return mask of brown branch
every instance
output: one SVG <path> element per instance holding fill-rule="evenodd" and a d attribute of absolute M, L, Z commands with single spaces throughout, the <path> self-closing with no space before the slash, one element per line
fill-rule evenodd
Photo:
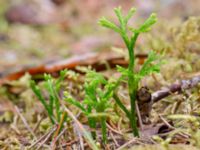
<path fill-rule="evenodd" d="M 172 93 L 181 92 L 187 89 L 188 89 L 192 88 L 196 86 L 200 83 L 200 76 L 195 76 L 197 77 L 193 77 L 192 79 L 187 80 L 183 80 L 178 83 L 175 83 L 173 84 L 169 87 L 162 90 L 157 91 L 155 92 L 151 95 L 152 97 L 152 99 L 153 103 L 157 102 L 162 99 L 172 94 Z"/>
<path fill-rule="evenodd" d="M 150 120 L 149 119 L 149 115 L 152 109 L 153 102 L 154 103 L 155 103 L 172 94 L 177 92 L 179 93 L 185 90 L 192 88 L 196 86 L 200 83 L 200 76 L 196 76 L 191 79 L 187 80 L 183 80 L 179 82 L 173 84 L 167 88 L 157 91 L 151 94 L 149 91 L 150 90 L 146 87 L 142 87 L 142 88 L 138 90 L 137 95 L 137 100 L 139 109 L 141 114 L 142 122 L 144 124 L 148 124 Z"/>

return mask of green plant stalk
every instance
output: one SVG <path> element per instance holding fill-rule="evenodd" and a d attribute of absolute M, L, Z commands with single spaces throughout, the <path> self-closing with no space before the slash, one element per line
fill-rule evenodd
<path fill-rule="evenodd" d="M 108 143 L 107 142 L 107 132 L 106 121 L 106 117 L 104 116 L 99 117 L 100 119 L 101 128 L 102 132 L 102 139 L 104 144 Z M 103 100 L 100 104 L 99 102 L 99 105 L 96 110 L 97 110 L 98 113 L 102 113 L 105 112 L 105 108 Z M 106 93 L 105 95 L 109 93 L 110 92 Z"/>
<path fill-rule="evenodd" d="M 102 135 L 103 143 L 106 144 L 107 142 L 107 137 L 106 132 L 107 134 L 106 123 L 106 118 L 104 117 L 101 118 L 101 123 Z"/>
<path fill-rule="evenodd" d="M 129 53 L 130 58 L 133 58 L 133 59 L 130 59 L 129 73 L 128 80 L 129 93 L 131 106 L 131 110 L 129 113 L 129 111 L 124 105 L 119 98 L 115 92 L 113 95 L 113 97 L 115 101 L 118 105 L 125 113 L 126 115 L 129 119 L 131 127 L 133 131 L 133 133 L 135 136 L 139 136 L 139 132 L 137 127 L 137 123 L 135 109 L 136 94 L 138 86 L 138 81 L 134 79 L 134 72 L 133 67 L 134 69 L 134 57 L 130 57 L 135 55 L 134 54 L 133 50 L 132 51 L 130 55 Z M 138 36 L 137 34 L 137 37 L 133 38 L 134 39 L 134 43 L 135 43 Z M 118 81 L 119 82 L 121 79 L 118 80 Z M 123 78 L 122 76 L 121 78 Z M 133 46 L 132 48 L 133 49 Z"/>
<path fill-rule="evenodd" d="M 136 10 L 135 8 L 131 8 L 126 16 L 122 15 L 121 7 L 119 7 L 114 9 L 116 15 L 120 24 L 121 25 L 117 25 L 104 17 L 101 18 L 99 22 L 101 25 L 107 28 L 111 29 L 120 34 L 128 50 L 129 56 L 129 65 L 127 69 L 122 69 L 121 67 L 121 73 L 125 75 L 128 79 L 128 90 L 130 99 L 131 109 L 131 110 L 127 112 L 128 111 L 121 106 L 123 105 L 120 100 L 115 98 L 116 102 L 125 113 L 131 115 L 126 116 L 130 119 L 130 123 L 133 130 L 133 134 L 136 136 L 140 136 L 137 127 L 137 122 L 135 108 L 136 95 L 138 88 L 139 80 L 146 75 L 147 75 L 154 72 L 158 72 L 159 70 L 159 64 L 158 64 L 151 66 L 150 63 L 155 60 L 157 59 L 154 53 L 151 53 L 147 59 L 146 63 L 145 64 L 141 69 L 139 73 L 135 73 L 134 71 L 135 65 L 135 57 L 134 52 L 135 44 L 140 33 L 144 33 L 149 31 L 150 30 L 152 25 L 156 23 L 157 19 L 156 14 L 152 13 L 138 29 L 130 27 L 127 27 L 127 24 L 130 18 L 132 17 Z M 129 36 L 128 31 L 129 31 L 133 32 L 131 36 Z"/>
<path fill-rule="evenodd" d="M 124 38 L 124 41 L 128 48 L 129 55 L 129 59 L 128 74 L 128 86 L 130 101 L 131 107 L 130 118 L 129 116 L 131 126 L 133 130 L 133 134 L 138 137 L 139 137 L 139 132 L 137 126 L 136 112 L 135 111 L 136 94 L 138 87 L 138 83 L 136 79 L 134 77 L 134 69 L 135 61 L 134 50 L 135 44 L 137 40 L 139 33 L 135 33 L 131 38 L 130 43 L 129 41 L 127 45 L 127 40 L 126 42 Z"/>
<path fill-rule="evenodd" d="M 88 123 L 89 125 L 92 130 L 92 132 L 91 133 L 93 138 L 96 139 L 96 132 L 94 131 L 96 127 L 96 120 L 95 122 L 94 118 L 88 118 Z"/>
<path fill-rule="evenodd" d="M 60 117 L 61 117 L 61 111 L 60 111 L 60 100 L 57 94 L 55 93 L 55 107 L 56 107 L 56 115 L 57 115 L 57 119 L 58 119 L 58 121 L 60 121 Z M 55 91 L 54 91 L 55 92 Z"/>
<path fill-rule="evenodd" d="M 60 119 L 60 107 L 59 96 L 57 95 L 57 91 L 56 93 L 54 86 L 53 88 L 52 80 L 49 80 L 48 83 L 50 91 L 50 95 L 52 96 L 52 100 L 55 102 L 56 114 L 57 120 L 59 123 Z"/>
<path fill-rule="evenodd" d="M 129 117 L 130 122 L 133 132 L 134 136 L 140 137 L 139 136 L 139 132 L 137 126 L 136 114 L 135 109 L 136 96 L 136 92 L 138 87 L 138 82 L 135 80 L 134 75 L 135 58 L 134 54 L 134 50 L 135 44 L 139 35 L 139 33 L 134 33 L 130 40 L 129 40 L 126 29 L 125 28 L 121 28 L 121 35 L 126 46 L 127 46 L 128 50 L 129 58 L 128 75 L 128 86 L 130 101 L 131 105 L 131 109 Z M 125 113 L 127 114 L 126 110 Z M 122 25 L 121 27 L 123 27 Z M 124 108 L 123 109 L 124 111 Z"/>
<path fill-rule="evenodd" d="M 130 123 L 133 130 L 133 134 L 138 137 L 139 137 L 139 132 L 137 126 L 136 111 L 135 112 L 136 108 L 135 106 L 136 98 L 136 94 L 137 88 L 131 89 L 132 87 L 133 86 L 129 87 L 129 94 L 131 106 L 130 119 Z"/>
<path fill-rule="evenodd" d="M 96 139 L 96 132 L 94 131 L 93 130 L 95 130 L 96 126 L 96 122 L 94 118 L 88 118 L 88 123 L 90 127 L 92 130 L 93 131 L 91 133 L 93 138 Z M 87 110 L 89 113 L 90 115 L 92 111 L 92 109 L 89 105 L 87 109 Z"/>

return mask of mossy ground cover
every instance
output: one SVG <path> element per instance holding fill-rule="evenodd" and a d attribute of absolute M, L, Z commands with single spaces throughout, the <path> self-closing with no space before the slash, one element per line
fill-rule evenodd
<path fill-rule="evenodd" d="M 140 109 L 140 115 L 147 114 L 147 118 L 143 120 L 137 119 L 137 125 L 140 137 L 136 137 L 132 134 L 132 130 L 130 122 L 130 116 L 126 114 L 126 110 L 131 111 L 130 91 L 126 79 L 119 84 L 116 91 L 112 92 L 122 71 L 127 72 L 121 68 L 121 72 L 110 68 L 108 64 L 106 70 L 99 72 L 94 71 L 95 66 L 92 71 L 90 66 L 78 67 L 79 72 L 68 70 L 61 73 L 60 77 L 52 77 L 46 74 L 43 79 L 43 73 L 33 79 L 39 78 L 31 88 L 30 83 L 33 78 L 31 75 L 27 74 L 18 80 L 8 82 L 0 87 L 0 148 L 3 149 L 117 149 L 130 149 L 134 146 L 139 146 L 132 149 L 181 149 L 198 149 L 200 145 L 200 134 L 199 109 L 200 91 L 199 86 L 192 87 L 179 93 L 175 93 L 155 103 L 151 104 L 150 112 L 145 113 L 145 109 Z M 17 68 L 23 65 L 35 65 L 44 63 L 45 61 L 58 60 L 69 57 L 76 52 L 70 49 L 74 47 L 81 53 L 90 53 L 91 49 L 96 52 L 103 51 L 118 53 L 126 59 L 130 56 L 125 49 L 126 48 L 119 38 L 113 33 L 98 26 L 97 21 L 90 20 L 90 23 L 84 23 L 88 18 L 82 18 L 79 26 L 74 23 L 67 29 L 66 24 L 58 23 L 42 26 L 15 24 L 9 24 L 3 16 L 9 5 L 2 2 L 0 29 L 1 29 L 0 48 L 2 56 L 0 69 L 2 73 L 9 72 L 6 68 Z M 160 73 L 156 74 L 151 74 L 141 79 L 137 86 L 137 91 L 143 87 L 147 88 L 149 93 L 153 93 L 160 89 L 168 87 L 174 82 L 192 78 L 199 75 L 200 65 L 200 19 L 198 16 L 181 19 L 174 19 L 170 22 L 166 19 L 158 16 L 157 24 L 153 27 L 151 32 L 145 33 L 142 37 L 138 39 L 135 49 L 135 54 L 150 54 L 149 48 L 158 54 L 162 54 L 162 59 L 164 63 L 160 66 Z M 142 67 L 142 64 L 137 57 L 135 60 L 135 72 L 138 73 Z M 134 17 L 136 26 L 140 26 L 147 17 Z M 77 41 L 90 35 L 89 41 L 95 45 Z M 116 102 L 115 95 L 116 93 L 123 106 L 120 107 Z M 104 38 L 107 40 L 98 42 L 97 38 Z M 33 91 L 33 86 L 35 86 L 35 93 L 41 92 L 35 95 Z M 92 21 L 96 26 L 90 25 Z M 108 16 L 105 11 L 103 15 Z M 84 50 L 79 47 L 83 46 Z M 77 43 L 73 47 L 73 43 Z M 88 46 L 89 50 L 85 50 Z M 106 63 L 106 61 L 100 63 Z"/>

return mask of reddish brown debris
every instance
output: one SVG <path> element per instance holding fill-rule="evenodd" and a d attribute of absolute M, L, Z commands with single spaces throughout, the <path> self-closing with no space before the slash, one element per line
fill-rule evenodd
<path fill-rule="evenodd" d="M 100 71 L 107 69 L 107 64 L 112 68 L 116 66 L 116 65 L 127 66 L 128 64 L 128 62 L 124 60 L 124 58 L 120 56 L 117 56 L 112 53 L 113 54 L 105 53 L 98 54 L 96 53 L 90 53 L 83 55 L 79 56 L 75 56 L 71 58 L 62 60 L 60 61 L 51 63 L 29 68 L 26 68 L 16 72 L 6 73 L 0 73 L 1 74 L 0 79 L 0 85 L 5 83 L 8 81 L 16 80 L 23 76 L 25 73 L 29 73 L 31 75 L 36 75 L 45 73 L 49 73 L 54 74 L 64 69 L 69 69 L 77 71 L 76 68 L 78 66 L 92 66 L 95 70 Z M 143 63 L 145 59 L 148 56 L 145 54 L 141 54 L 136 56 L 139 60 L 139 63 Z M 108 64 L 102 63 L 106 61 L 107 63 Z"/>

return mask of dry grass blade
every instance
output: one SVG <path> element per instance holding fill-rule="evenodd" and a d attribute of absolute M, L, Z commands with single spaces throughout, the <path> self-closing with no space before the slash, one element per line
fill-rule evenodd
<path fill-rule="evenodd" d="M 17 113 L 21 119 L 27 129 L 31 134 L 34 138 L 37 138 L 33 131 L 28 124 L 26 120 L 20 112 L 19 108 L 16 106 L 14 107 Z"/>
<path fill-rule="evenodd" d="M 52 130 L 55 130 L 57 128 L 55 127 L 54 126 L 50 132 L 48 132 L 45 134 L 32 144 L 30 145 L 28 149 L 30 149 L 34 147 L 36 145 L 46 137 L 47 137 Z"/>
<path fill-rule="evenodd" d="M 42 116 L 37 123 L 34 128 L 33 131 L 34 132 L 37 130 L 41 123 L 44 118 L 44 116 Z"/>
<path fill-rule="evenodd" d="M 112 132 L 110 132 L 110 135 L 113 141 L 118 148 L 120 146 L 116 139 L 115 138 Z"/>
<path fill-rule="evenodd" d="M 55 131 L 56 129 L 57 128 L 53 128 L 48 134 L 46 137 L 40 144 L 37 148 L 36 150 L 39 150 L 45 143 Z"/>
<path fill-rule="evenodd" d="M 84 150 L 84 142 L 80 132 L 78 132 L 79 139 L 80 143 L 80 149 L 83 150 Z"/>
<path fill-rule="evenodd" d="M 64 128 L 59 134 L 60 135 L 57 135 L 55 139 L 52 141 L 51 148 L 54 149 L 55 144 L 58 140 L 65 132 L 68 128 Z"/>
<path fill-rule="evenodd" d="M 138 118 L 139 124 L 142 131 L 143 129 L 143 125 L 140 112 L 137 101 L 136 103 L 136 111 Z"/>
<path fill-rule="evenodd" d="M 76 118 L 70 110 L 63 105 L 65 111 L 68 113 L 69 117 L 73 118 L 72 119 L 77 125 L 80 131 L 81 134 L 82 132 L 82 134 L 85 138 L 87 143 L 89 144 L 90 148 L 94 150 L 98 150 L 99 149 L 96 145 L 94 141 L 90 135 L 84 128 L 82 125 Z"/>
<path fill-rule="evenodd" d="M 133 138 L 133 139 L 124 144 L 115 150 L 121 150 L 125 149 L 128 145 L 136 141 L 137 139 L 138 138 Z"/>
<path fill-rule="evenodd" d="M 107 123 L 106 124 L 108 128 L 109 129 L 113 132 L 122 136 L 123 136 L 123 132 L 122 134 L 121 131 L 118 131 L 114 129 Z"/>

